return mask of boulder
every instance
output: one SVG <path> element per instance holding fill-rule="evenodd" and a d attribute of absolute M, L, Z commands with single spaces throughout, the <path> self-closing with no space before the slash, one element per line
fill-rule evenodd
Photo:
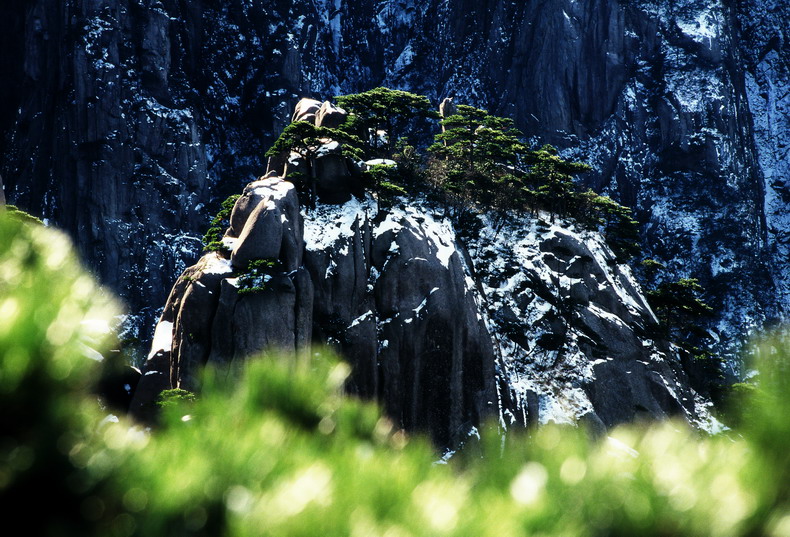
<path fill-rule="evenodd" d="M 175 387 L 171 375 L 173 359 L 172 352 L 176 318 L 181 307 L 181 300 L 193 277 L 201 271 L 197 265 L 186 269 L 176 282 L 171 291 L 161 316 L 154 331 L 152 347 L 145 361 L 141 367 L 141 377 L 135 389 L 130 406 L 129 413 L 139 419 L 146 420 L 152 419 L 156 411 L 155 402 L 158 394 L 163 390 Z"/>
<path fill-rule="evenodd" d="M 337 128 L 345 122 L 349 114 L 343 109 L 335 106 L 326 100 L 321 106 L 316 115 L 316 126 L 325 127 L 334 129 Z"/>
<path fill-rule="evenodd" d="M 230 270 L 230 265 L 215 254 L 209 254 L 202 262 L 202 268 L 192 276 L 192 280 L 184 290 L 175 322 L 170 369 L 170 378 L 172 385 L 191 391 L 197 390 L 198 384 L 196 376 L 201 366 L 206 363 L 211 349 L 211 323 L 219 300 L 221 283 Z"/>
<path fill-rule="evenodd" d="M 292 122 L 305 121 L 315 124 L 316 122 L 316 117 L 322 106 L 321 101 L 309 98 L 303 98 L 298 101 L 292 116 Z"/>
<path fill-rule="evenodd" d="M 316 340 L 334 342 L 353 367 L 349 385 L 351 391 L 365 397 L 378 397 L 378 347 L 376 307 L 369 287 L 372 232 L 369 220 L 363 212 L 352 212 L 343 233 L 333 239 L 327 237 L 332 228 L 324 230 L 323 221 L 327 223 L 342 213 L 343 206 L 326 207 L 326 219 L 313 215 L 304 225 L 312 231 L 306 232 L 307 248 L 305 254 L 305 266 L 314 285 L 313 327 Z"/>
<path fill-rule="evenodd" d="M 246 268 L 249 262 L 258 259 L 278 259 L 282 244 L 283 235 L 282 216 L 280 210 L 271 202 L 264 200 L 257 205 L 248 219 L 231 253 L 231 262 L 234 267 L 242 270 Z"/>
<path fill-rule="evenodd" d="M 457 107 L 454 101 L 453 97 L 447 97 L 441 102 L 439 107 L 440 117 L 445 118 L 457 114 Z"/>
<path fill-rule="evenodd" d="M 230 227 L 225 235 L 236 239 L 231 258 L 235 266 L 242 268 L 252 259 L 269 258 L 278 259 L 288 271 L 294 270 L 302 264 L 302 240 L 303 228 L 302 217 L 299 210 L 299 200 L 293 184 L 278 177 L 269 177 L 248 184 L 234 206 L 230 220 Z"/>
<path fill-rule="evenodd" d="M 640 416 L 656 419 L 679 414 L 693 421 L 697 416 L 694 393 L 671 345 L 656 336 L 654 316 L 629 268 L 618 263 L 599 233 L 575 230 L 567 221 L 550 226 L 526 219 L 511 222 L 495 233 L 486 230 L 471 242 L 478 279 L 488 304 L 489 326 L 503 355 L 504 368 L 512 386 L 535 390 L 540 398 L 541 422 L 555 421 L 560 423 L 585 422 L 598 432 Z M 516 393 L 522 407 L 528 403 L 525 392 Z"/>
<path fill-rule="evenodd" d="M 397 220 L 402 227 L 396 233 L 378 235 L 373 246 L 374 262 L 380 273 L 374 288 L 378 312 L 382 322 L 381 339 L 388 342 L 380 354 L 382 384 L 381 389 L 384 406 L 408 428 L 430 431 L 440 445 L 458 445 L 469 432 L 466 424 L 480 424 L 485 418 L 498 412 L 494 350 L 491 338 L 478 312 L 474 294 L 469 292 L 466 271 L 453 236 L 429 236 L 426 227 L 405 215 Z M 444 249 L 433 240 L 445 240 L 453 253 L 446 259 Z"/>

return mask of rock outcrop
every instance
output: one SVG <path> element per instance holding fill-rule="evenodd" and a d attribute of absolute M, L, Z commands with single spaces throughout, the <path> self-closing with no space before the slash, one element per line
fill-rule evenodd
<path fill-rule="evenodd" d="M 316 115 L 316 125 L 321 127 L 332 128 L 338 128 L 345 122 L 348 116 L 347 112 L 343 109 L 335 106 L 327 101 L 322 103 L 321 107 Z"/>
<path fill-rule="evenodd" d="M 699 407 L 704 402 L 692 390 L 674 349 L 658 335 L 658 324 L 628 266 L 619 264 L 598 233 L 576 229 L 573 223 L 551 224 L 540 219 L 509 222 L 497 233 L 487 226 L 471 243 L 471 250 L 492 334 L 507 366 L 509 382 L 520 400 L 527 401 L 530 391 L 538 395 L 540 420 L 573 423 L 581 419 L 608 427 L 643 416 L 660 417 L 679 415 L 696 422 L 704 412 Z"/>
<path fill-rule="evenodd" d="M 133 412 L 143 416 L 158 391 L 169 388 L 196 389 L 195 374 L 202 365 L 231 363 L 267 350 L 292 352 L 309 349 L 313 339 L 336 346 L 354 366 L 348 389 L 358 394 L 379 399 L 398 423 L 409 429 L 430 431 L 441 445 L 456 445 L 486 417 L 496 416 L 499 410 L 494 349 L 470 285 L 469 270 L 448 228 L 417 212 L 393 211 L 374 219 L 374 203 L 353 200 L 341 205 L 321 205 L 307 216 L 306 245 L 294 185 L 279 178 L 269 178 L 250 183 L 236 203 L 224 242 L 229 246 L 230 254 L 209 253 L 179 278 L 163 312 L 133 405 Z M 263 275 L 263 290 L 244 294 L 242 280 L 251 260 L 274 257 L 280 263 L 276 273 Z"/>
<path fill-rule="evenodd" d="M 167 301 L 132 409 L 141 415 L 154 394 L 165 388 L 196 389 L 195 373 L 203 364 L 229 364 L 271 349 L 306 353 L 313 343 L 334 346 L 353 366 L 348 390 L 379 401 L 402 428 L 429 432 L 440 446 L 459 446 L 488 418 L 507 426 L 526 426 L 533 423 L 586 421 L 599 431 L 640 416 L 659 418 L 678 414 L 698 424 L 706 414 L 702 401 L 691 389 L 671 346 L 656 336 L 656 320 L 627 266 L 619 265 L 599 234 L 575 230 L 571 223 L 552 225 L 535 218 L 515 219 L 497 231 L 483 219 L 481 232 L 461 241 L 448 221 L 426 201 L 399 199 L 383 208 L 372 198 L 354 198 L 340 204 L 321 204 L 300 214 L 294 186 L 274 176 L 251 183 L 236 202 L 225 239 L 229 253 L 209 253 L 182 274 Z M 249 266 L 254 260 L 277 257 L 277 269 L 251 276 Z"/>
<path fill-rule="evenodd" d="M 144 365 L 132 409 L 137 415 L 145 415 L 159 390 L 170 388 L 197 389 L 196 373 L 204 364 L 227 364 L 270 349 L 291 352 L 308 347 L 311 340 L 312 284 L 302 264 L 303 244 L 302 219 L 295 190 L 292 184 L 276 177 L 251 182 L 235 204 L 224 242 L 229 247 L 227 252 L 210 252 L 182 274 L 173 288 L 157 326 L 151 351 Z M 247 287 L 257 287 L 257 292 L 240 293 L 240 276 L 249 273 L 249 262 L 259 259 L 275 259 L 280 262 L 271 274 L 262 274 Z"/>
<path fill-rule="evenodd" d="M 316 125 L 316 119 L 317 115 L 320 110 L 322 105 L 321 101 L 308 98 L 302 98 L 296 105 L 291 120 L 292 122 L 305 121 Z"/>

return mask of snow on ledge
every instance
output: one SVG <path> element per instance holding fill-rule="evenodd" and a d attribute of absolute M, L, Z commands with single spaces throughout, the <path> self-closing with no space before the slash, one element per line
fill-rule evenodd
<path fill-rule="evenodd" d="M 227 274 L 233 271 L 230 260 L 222 257 L 216 254 L 205 257 L 206 262 L 202 269 L 201 269 L 204 274 Z"/>
<path fill-rule="evenodd" d="M 289 181 L 287 181 L 280 177 L 270 177 L 257 180 L 249 184 L 253 193 L 259 196 L 264 197 L 270 196 L 270 201 L 275 201 L 283 198 L 296 187 Z"/>
<path fill-rule="evenodd" d="M 334 205 L 320 204 L 314 209 L 308 212 L 303 212 L 304 220 L 304 238 L 307 251 L 323 251 L 333 246 L 340 240 L 352 236 L 354 223 L 360 225 L 366 221 L 368 212 L 371 208 L 371 200 L 359 201 L 355 197 L 342 205 Z"/>

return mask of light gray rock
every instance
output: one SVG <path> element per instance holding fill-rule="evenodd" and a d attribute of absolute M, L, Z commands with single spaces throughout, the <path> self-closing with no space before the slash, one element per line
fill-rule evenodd
<path fill-rule="evenodd" d="M 261 259 L 277 259 L 281 250 L 283 235 L 283 229 L 280 210 L 268 201 L 261 201 L 253 211 L 247 221 L 231 253 L 231 261 L 234 267 L 243 270 L 247 267 L 250 261 Z"/>
<path fill-rule="evenodd" d="M 248 184 L 234 206 L 226 236 L 236 239 L 231 259 L 236 267 L 243 268 L 250 260 L 263 258 L 278 259 L 290 272 L 302 265 L 302 242 L 303 228 L 302 217 L 299 210 L 299 200 L 293 184 L 278 177 L 267 177 Z"/>
<path fill-rule="evenodd" d="M 349 114 L 343 109 L 335 106 L 328 101 L 325 101 L 321 106 L 319 110 L 316 114 L 316 126 L 325 127 L 334 129 L 337 128 L 345 122 Z"/>
<path fill-rule="evenodd" d="M 440 115 L 443 120 L 453 115 L 457 114 L 457 106 L 454 101 L 454 97 L 447 97 L 440 103 L 439 110 Z M 442 129 L 443 133 L 445 130 L 444 125 Z"/>
<path fill-rule="evenodd" d="M 292 116 L 292 122 L 305 121 L 315 124 L 317 115 L 321 109 L 322 105 L 321 101 L 309 98 L 303 98 L 298 101 Z"/>

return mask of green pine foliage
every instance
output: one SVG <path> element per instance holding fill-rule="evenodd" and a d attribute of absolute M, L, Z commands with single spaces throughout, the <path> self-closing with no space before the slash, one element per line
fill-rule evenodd
<path fill-rule="evenodd" d="M 229 254 L 230 250 L 223 244 L 222 239 L 226 230 L 230 225 L 230 217 L 236 200 L 241 196 L 237 194 L 230 196 L 222 202 L 220 210 L 214 218 L 211 223 L 203 238 L 204 252 L 216 252 Z"/>
<path fill-rule="evenodd" d="M 526 145 L 521 142 L 522 135 L 513 125 L 512 120 L 491 115 L 487 111 L 464 105 L 458 105 L 456 114 L 440 121 L 445 130 L 435 136 L 436 142 L 427 149 L 443 163 L 443 175 L 438 186 L 450 193 L 485 207 L 500 207 L 503 200 L 507 200 L 516 208 L 523 188 L 522 175 L 518 173 L 517 166 L 527 151 Z M 506 191 L 509 195 L 501 196 Z"/>
<path fill-rule="evenodd" d="M 618 203 L 607 196 L 598 195 L 590 189 L 576 196 L 578 200 L 577 218 L 584 223 L 592 224 L 592 227 L 601 229 L 608 244 L 616 256 L 618 262 L 623 263 L 641 254 L 639 231 L 639 223 L 633 217 L 633 213 L 631 209 Z"/>
<path fill-rule="evenodd" d="M 337 105 L 351 113 L 349 122 L 340 129 L 364 139 L 369 157 L 391 158 L 394 152 L 396 142 L 407 135 L 409 125 L 419 119 L 438 118 L 438 114 L 434 109 L 427 97 L 400 90 L 380 87 L 360 93 L 334 97 Z M 385 142 L 378 136 L 379 131 L 385 132 Z"/>
<path fill-rule="evenodd" d="M 688 374 L 693 387 L 699 392 L 717 398 L 724 397 L 721 390 L 729 390 L 724 385 L 723 364 L 721 358 L 713 351 L 713 337 L 704 327 L 712 316 L 713 310 L 703 299 L 705 291 L 696 278 L 683 278 L 676 280 L 667 280 L 664 275 L 665 265 L 654 259 L 647 258 L 641 262 L 637 272 L 642 286 L 646 291 L 648 302 L 658 318 L 659 324 L 656 336 L 667 339 L 677 345 L 681 352 L 681 363 Z"/>
<path fill-rule="evenodd" d="M 403 434 L 373 405 L 343 394 L 349 367 L 322 352 L 308 357 L 272 356 L 250 361 L 236 370 L 210 369 L 204 373 L 200 397 L 168 397 L 158 426 L 148 431 L 122 417 L 111 421 L 91 391 L 103 367 L 85 348 L 106 349 L 93 328 L 117 312 L 80 266 L 62 234 L 0 215 L 0 423 L 0 498 L 9 528 L 21 523 L 30 535 L 95 536 L 221 535 L 230 536 L 464 536 L 468 537 L 541 536 L 782 536 L 790 533 L 790 339 L 779 334 L 759 347 L 755 357 L 759 373 L 755 387 L 739 390 L 732 409 L 734 432 L 705 436 L 680 421 L 622 427 L 609 432 L 609 437 L 593 441 L 581 428 L 553 426 L 501 436 L 496 425 L 482 428 L 482 440 L 473 440 L 445 465 L 425 438 Z M 21 519 L 33 504 L 41 513 Z"/>
<path fill-rule="evenodd" d="M 284 153 L 288 154 L 292 152 L 298 153 L 311 164 L 313 163 L 323 145 L 331 141 L 335 141 L 341 144 L 346 155 L 353 158 L 361 158 L 360 148 L 363 142 L 357 137 L 343 130 L 324 127 L 317 127 L 313 123 L 305 121 L 297 121 L 286 126 L 281 134 L 265 155 L 268 157 L 277 156 Z"/>
<path fill-rule="evenodd" d="M 591 228 L 601 230 L 621 263 L 639 254 L 639 226 L 630 209 L 607 197 L 579 187 L 576 178 L 591 169 L 587 164 L 564 160 L 550 144 L 532 151 L 523 141 L 524 135 L 515 127 L 512 119 L 492 115 L 485 110 L 458 104 L 456 113 L 441 120 L 442 131 L 434 136 L 436 142 L 427 149 L 432 158 L 428 164 L 405 136 L 417 120 L 435 119 L 439 117 L 426 97 L 403 91 L 380 87 L 365 92 L 335 97 L 336 104 L 350 112 L 346 122 L 338 129 L 320 128 L 306 121 L 289 124 L 266 155 L 273 156 L 293 152 L 300 154 L 307 162 L 308 174 L 293 171 L 289 177 L 310 207 L 314 206 L 316 185 L 314 162 L 321 147 L 331 140 L 341 143 L 345 154 L 355 160 L 383 157 L 395 160 L 396 168 L 377 167 L 363 173 L 363 183 L 387 205 L 395 197 L 419 190 L 444 204 L 446 210 L 460 228 L 466 228 L 478 212 L 493 212 L 495 225 L 501 225 L 510 213 L 546 211 L 552 215 L 572 218 Z"/>
<path fill-rule="evenodd" d="M 640 267 L 646 282 L 651 287 L 655 286 L 658 276 L 666 267 L 663 263 L 651 258 L 647 258 L 640 262 Z"/>
<path fill-rule="evenodd" d="M 88 519 L 93 507 L 102 497 L 102 488 L 107 481 L 101 473 L 85 472 L 89 460 L 97 453 L 98 425 L 101 415 L 92 391 L 100 377 L 102 363 L 88 356 L 95 354 L 87 350 L 103 351 L 107 348 L 102 328 L 118 311 L 80 265 L 65 235 L 42 226 L 24 222 L 0 210 L 0 370 L 0 496 L 7 525 L 23 524 L 30 535 L 99 535 L 94 522 Z M 40 513 L 23 521 L 21 517 L 33 505 L 41 506 Z"/>
<path fill-rule="evenodd" d="M 30 214 L 14 205 L 10 204 L 0 205 L 0 211 L 5 210 L 8 215 L 14 218 L 16 218 L 24 222 L 36 224 L 43 225 L 43 221 L 37 217 Z"/>
<path fill-rule="evenodd" d="M 161 410 L 173 406 L 180 406 L 193 403 L 196 399 L 196 395 L 194 393 L 187 390 L 179 389 L 172 389 L 168 390 L 165 390 L 160 393 L 157 398 L 156 404 Z"/>
<path fill-rule="evenodd" d="M 661 321 L 668 327 L 688 332 L 693 332 L 697 321 L 711 314 L 713 310 L 700 297 L 703 289 L 696 278 L 682 278 L 676 281 L 670 281 L 662 283 L 655 289 L 648 292 L 648 297 L 654 310 Z"/>
<path fill-rule="evenodd" d="M 397 171 L 401 182 L 407 190 L 416 191 L 425 190 L 426 183 L 425 162 L 423 155 L 419 152 L 415 146 L 410 144 L 406 139 L 402 138 L 397 141 L 394 153 L 391 158 L 397 163 Z"/>
<path fill-rule="evenodd" d="M 238 294 L 242 296 L 259 293 L 265 290 L 269 281 L 275 273 L 282 272 L 282 267 L 279 261 L 275 259 L 257 259 L 249 262 L 246 271 L 239 275 L 237 280 Z"/>
<path fill-rule="evenodd" d="M 562 159 L 554 146 L 546 145 L 531 151 L 523 141 L 524 135 L 514 127 L 512 119 L 494 116 L 483 110 L 460 104 L 455 114 L 441 121 L 443 131 L 435 136 L 436 142 L 427 149 L 435 158 L 428 173 L 434 184 L 446 194 L 445 201 L 450 201 L 456 215 L 464 215 L 469 208 L 495 212 L 502 222 L 507 213 L 544 210 L 554 216 L 570 217 L 593 229 L 601 229 L 620 262 L 625 262 L 639 253 L 638 221 L 634 220 L 631 210 L 608 197 L 580 187 L 575 178 L 591 169 L 587 164 Z"/>
<path fill-rule="evenodd" d="M 378 164 L 371 167 L 363 173 L 363 179 L 365 187 L 376 194 L 380 204 L 389 205 L 395 196 L 403 196 L 409 193 L 400 183 L 401 177 L 398 166 L 383 164 Z"/>
<path fill-rule="evenodd" d="M 663 335 L 678 345 L 692 360 L 688 367 L 693 375 L 695 369 L 704 369 L 702 376 L 706 380 L 706 384 L 712 384 L 714 389 L 719 381 L 721 367 L 720 358 L 711 351 L 711 336 L 703 327 L 706 320 L 712 316 L 713 309 L 701 299 L 704 290 L 696 278 L 682 278 L 676 281 L 666 281 L 647 292 L 648 301 L 658 317 Z M 696 388 L 704 392 L 709 392 L 712 387 L 697 383 Z"/>

